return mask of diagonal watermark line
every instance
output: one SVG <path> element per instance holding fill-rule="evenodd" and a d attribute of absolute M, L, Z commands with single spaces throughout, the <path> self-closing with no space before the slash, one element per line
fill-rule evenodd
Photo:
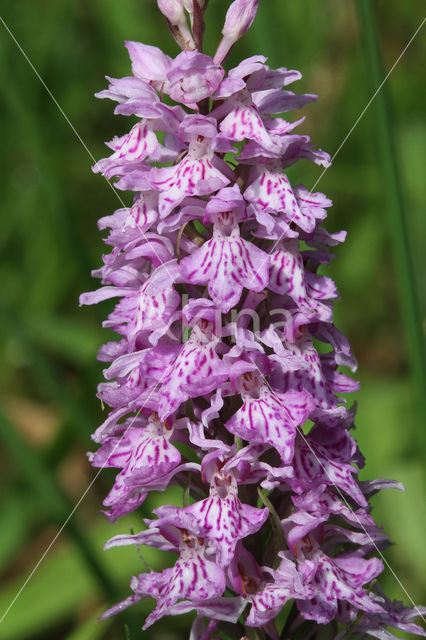
<path fill-rule="evenodd" d="M 356 520 L 391 573 L 396 581 L 411 603 L 421 619 L 426 623 L 426 619 L 401 581 L 397 574 L 376 544 L 357 515 L 348 502 L 339 487 L 334 483 L 322 462 L 318 457 L 301 429 L 297 428 L 299 433 L 312 454 L 326 475 L 344 503 L 352 513 Z M 340 152 L 376 97 L 415 39 L 426 21 L 425 16 L 414 33 L 372 96 L 332 156 L 329 165 L 325 167 L 311 188 L 308 197 L 309 197 L 329 168 L 334 160 Z M 284 236 L 282 233 L 281 236 L 274 242 L 273 246 L 269 249 L 268 254 L 271 254 Z M 266 385 L 273 391 L 266 379 L 255 363 L 254 363 Z M 294 219 L 294 215 L 289 223 L 290 224 Z M 263 265 L 258 269 L 260 270 Z"/>
<path fill-rule="evenodd" d="M 107 465 L 107 460 L 99 469 L 90 483 L 83 493 L 62 525 L 48 546 L 11 602 L 0 618 L 0 624 L 1 624 L 23 591 L 37 571 L 40 566 L 66 527 L 68 523 L 94 484 L 101 473 Z M 167 367 L 149 394 L 145 401 L 138 410 L 118 441 L 113 448 L 110 455 L 113 455 L 120 443 L 134 423 L 140 414 L 143 408 L 145 408 L 152 396 L 168 374 L 173 364 L 173 361 Z"/>
<path fill-rule="evenodd" d="M 60 536 L 99 476 L 105 467 L 105 463 L 97 472 L 52 540 L 11 602 L 0 618 L 0 624 L 1 624 L 44 560 Z M 83 147 L 96 166 L 99 167 L 98 163 L 88 147 L 67 115 L 20 44 L 4 20 L 0 15 L 0 21 L 18 48 L 40 82 Z M 150 398 L 169 372 L 170 365 L 166 369 L 154 388 L 150 393 L 144 404 L 140 407 L 122 436 L 122 439 L 131 427 Z M 123 207 L 127 209 L 126 205 L 112 183 L 102 174 L 109 186 L 112 190 Z M 149 242 L 143 230 L 137 225 L 144 239 Z M 154 252 L 161 264 L 162 261 L 153 246 Z M 114 452 L 119 445 L 119 440 L 112 451 Z M 170 276 L 173 280 L 173 276 L 168 272 Z"/>
<path fill-rule="evenodd" d="M 426 622 L 424 617 L 392 568 L 360 520 L 347 501 L 344 495 L 331 479 L 326 469 L 315 453 L 302 431 L 298 429 L 301 436 L 345 504 L 352 513 L 378 553 L 422 619 Z M 98 471 L 41 557 L 3 615 L 0 619 L 0 624 L 17 600 L 59 537 L 100 474 L 105 467 L 104 464 Z M 34 72 L 37 77 L 84 148 L 97 167 L 99 165 L 78 132 L 52 93 L 11 31 L 0 15 L 0 20 L 3 25 Z M 349 138 L 375 98 L 425 23 L 425 17 L 367 104 L 341 143 L 331 159 L 333 161 Z M 124 437 L 133 424 L 155 390 L 167 374 L 171 365 L 170 364 L 151 392 L 145 404 L 141 406 L 122 436 Z M 103 176 L 119 200 L 123 207 L 127 208 L 113 184 Z M 329 167 L 325 167 L 308 194 L 311 194 Z M 272 252 L 284 235 L 283 233 L 268 252 Z M 262 373 L 258 370 L 267 385 L 272 390 Z M 143 231 L 139 226 L 140 231 L 145 239 L 147 239 Z M 118 447 L 120 440 L 115 446 L 113 452 Z"/>
<path fill-rule="evenodd" d="M 409 48 L 417 36 L 426 21 L 426 16 L 425 16 L 412 36 L 405 46 L 401 53 L 395 61 L 383 80 L 377 88 L 349 131 L 344 138 L 331 158 L 330 164 L 333 162 L 365 114 L 378 94 Z M 320 175 L 314 184 L 311 189 L 311 193 L 319 183 L 323 176 L 329 168 L 329 166 L 324 168 Z"/>
<path fill-rule="evenodd" d="M 106 178 L 94 156 L 71 121 L 40 74 L 19 42 L 9 27 L 4 20 L 2 16 L 0 16 L 0 21 L 25 59 L 40 82 L 79 141 L 105 180 L 119 201 L 123 208 L 128 208 L 121 197 L 119 193 L 112 183 Z M 149 240 L 141 227 L 137 223 L 137 227 L 142 235 L 142 238 L 149 243 Z M 152 245 L 152 249 L 160 263 L 162 263 L 162 261 L 156 250 L 154 245 Z M 166 272 L 173 281 L 173 277 L 168 270 L 164 262 Z"/>
<path fill-rule="evenodd" d="M 29 65 L 48 94 L 80 142 L 97 167 L 97 162 L 84 141 L 51 91 L 30 59 L 4 20 L 2 16 L 0 16 L 0 21 Z M 116 194 L 120 201 L 122 202 L 119 195 L 111 184 L 107 181 Z M 123 206 L 125 206 L 123 202 Z"/>
<path fill-rule="evenodd" d="M 426 17 L 424 17 L 398 57 L 395 61 L 383 80 L 377 88 L 364 108 L 332 156 L 329 165 L 325 167 L 311 188 L 308 197 L 309 197 L 327 171 L 333 161 L 346 143 L 374 100 L 417 36 L 426 21 Z M 426 623 L 426 619 L 412 598 L 396 573 L 390 564 L 376 544 L 358 517 L 356 513 L 351 507 L 340 489 L 335 484 L 330 477 L 326 469 L 318 457 L 301 429 L 298 428 L 299 433 L 322 469 L 330 481 L 345 504 L 353 514 L 358 523 L 365 533 L 387 567 L 407 597 L 422 620 Z M 269 250 L 267 254 L 271 254 L 284 236 L 284 234 L 282 234 Z M 254 363 L 260 374 L 268 387 L 272 390 L 269 384 L 255 363 Z M 289 223 L 293 222 L 294 216 Z M 258 268 L 261 269 L 263 265 Z"/>
<path fill-rule="evenodd" d="M 426 21 L 426 16 L 425 16 L 388 72 L 383 80 L 377 88 L 364 108 L 350 129 L 345 136 L 333 155 L 330 160 L 330 164 L 324 168 L 310 190 L 308 196 L 304 198 L 301 202 L 305 202 L 313 192 L 337 156 L 352 134 L 378 94 L 409 48 L 417 36 Z M 283 232 L 268 250 L 268 256 L 272 253 L 285 235 Z M 266 261 L 266 258 L 254 274 L 257 275 L 264 265 Z M 293 221 L 295 216 L 294 214 L 288 223 L 289 226 Z"/>
<path fill-rule="evenodd" d="M 341 489 L 335 484 L 326 468 L 307 439 L 301 428 L 297 427 L 298 432 L 314 457 L 316 461 L 320 466 L 330 483 L 335 489 L 344 503 L 351 512 L 360 527 L 367 536 L 378 554 L 391 573 L 398 584 L 407 597 L 422 620 L 426 623 L 426 619 L 403 584 L 393 568 L 383 554 L 364 525 L 350 505 Z M 273 389 L 255 362 L 251 360 L 268 388 L 274 393 Z"/>
<path fill-rule="evenodd" d="M 63 523 L 58 531 L 45 550 L 28 576 L 5 611 L 3 613 L 0 619 L 0 624 L 1 624 L 32 578 L 66 527 L 68 523 L 83 501 L 102 471 L 105 467 L 106 462 L 97 472 Z M 132 425 L 140 413 L 143 407 L 143 405 L 135 415 L 133 420 L 124 434 L 123 437 L 127 431 Z M 119 444 L 118 442 L 114 448 L 113 453 Z"/>

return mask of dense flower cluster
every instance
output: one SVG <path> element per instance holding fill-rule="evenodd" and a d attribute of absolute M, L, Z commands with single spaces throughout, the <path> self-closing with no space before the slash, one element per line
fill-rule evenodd
<path fill-rule="evenodd" d="M 351 434 L 355 417 L 342 396 L 359 386 L 337 367 L 357 368 L 347 340 L 333 325 L 333 302 L 338 296 L 334 282 L 317 271 L 331 259 L 328 248 L 344 241 L 346 232 L 329 233 L 322 225 L 331 202 L 326 196 L 291 184 L 284 170 L 302 158 L 327 167 L 330 156 L 312 145 L 308 136 L 293 132 L 304 118 L 291 122 L 280 116 L 315 100 L 315 95 L 296 95 L 286 87 L 301 77 L 298 71 L 268 68 L 265 56 L 253 56 L 225 73 L 223 62 L 234 42 L 249 29 L 257 9 L 256 0 L 235 0 L 229 8 L 221 42 L 213 59 L 201 52 L 203 16 L 207 3 L 196 0 L 157 0 L 182 51 L 173 60 L 153 46 L 127 41 L 133 76 L 113 80 L 98 96 L 118 102 L 114 113 L 137 117 L 130 132 L 107 143 L 113 153 L 95 165 L 107 178 L 117 177 L 116 188 L 134 192 L 133 204 L 99 220 L 100 229 L 111 229 L 105 242 L 113 248 L 95 274 L 104 286 L 80 298 L 84 305 L 119 296 L 120 300 L 104 324 L 122 337 L 101 347 L 99 359 L 109 364 L 98 396 L 112 410 L 93 436 L 101 448 L 90 456 L 93 466 L 119 469 L 113 488 L 104 502 L 110 521 L 139 508 L 150 491 L 164 491 L 171 483 L 184 487 L 184 506 L 162 505 L 139 534 L 114 537 L 107 546 L 146 545 L 176 553 L 176 565 L 159 572 L 145 572 L 131 579 L 133 595 L 107 612 L 107 616 L 149 596 L 157 601 L 143 629 L 163 616 L 197 611 L 190 640 L 215 638 L 222 621 L 234 623 L 237 630 L 261 626 L 271 639 L 279 636 L 274 620 L 288 601 L 295 601 L 287 630 L 337 623 L 379 638 L 390 638 L 386 624 L 421 634 L 421 629 L 411 621 L 417 612 L 389 602 L 373 583 L 384 567 L 372 553 L 386 544 L 386 538 L 371 516 L 367 497 L 381 488 L 401 486 L 389 481 L 359 482 L 357 474 L 364 461 Z"/>

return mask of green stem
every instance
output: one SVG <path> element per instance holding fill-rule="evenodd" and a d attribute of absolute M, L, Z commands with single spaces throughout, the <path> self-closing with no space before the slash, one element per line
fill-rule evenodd
<path fill-rule="evenodd" d="M 298 611 L 296 603 L 294 602 L 290 610 L 288 615 L 283 629 L 280 635 L 280 640 L 286 640 L 291 627 L 298 614 Z"/>
<path fill-rule="evenodd" d="M 188 472 L 187 477 L 187 481 L 183 491 L 183 506 L 184 508 L 188 506 L 189 506 L 190 493 L 191 487 L 191 472 Z"/>
<path fill-rule="evenodd" d="M 250 627 L 246 627 L 245 630 L 245 638 L 247 638 L 247 640 L 266 640 L 266 636 L 264 631 L 261 629 Z"/>
<path fill-rule="evenodd" d="M 219 624 L 219 630 L 223 632 L 230 640 L 240 640 L 244 633 L 244 628 L 242 624 L 238 622 L 234 624 L 229 622 L 221 621 Z"/>
<path fill-rule="evenodd" d="M 274 564 L 278 565 L 279 563 L 278 553 L 286 547 L 286 542 L 280 518 L 274 506 L 261 488 L 258 486 L 258 493 L 264 505 L 268 508 L 269 512 L 272 531 L 274 550 L 275 561 Z"/>
<path fill-rule="evenodd" d="M 411 255 L 400 173 L 397 162 L 397 155 L 393 138 L 391 111 L 387 83 L 385 82 L 375 97 L 373 107 L 376 118 L 376 131 L 375 136 L 383 183 L 385 187 L 383 195 L 386 198 L 393 243 L 394 258 L 398 272 L 403 321 L 405 326 L 405 335 L 410 355 L 412 369 L 418 389 L 418 404 L 420 416 L 426 416 L 426 367 L 424 334 L 422 326 L 415 275 Z M 358 13 L 363 33 L 367 66 L 371 87 L 375 90 L 384 82 L 385 76 L 377 32 L 376 19 L 372 0 L 357 0 Z M 426 431 L 422 430 L 420 436 L 426 450 Z"/>

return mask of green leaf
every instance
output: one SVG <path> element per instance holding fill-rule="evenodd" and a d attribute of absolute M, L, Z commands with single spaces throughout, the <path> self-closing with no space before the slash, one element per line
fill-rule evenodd
<path fill-rule="evenodd" d="M 197 231 L 202 234 L 207 234 L 208 236 L 208 229 L 198 220 L 194 220 L 193 223 L 194 226 Z"/>
<path fill-rule="evenodd" d="M 372 109 L 375 116 L 374 134 L 377 146 L 377 157 L 382 180 L 382 194 L 387 210 L 388 222 L 392 235 L 394 260 L 399 281 L 399 290 L 401 301 L 401 311 L 405 326 L 405 337 L 410 354 L 412 371 L 418 390 L 417 404 L 418 408 L 418 416 L 424 420 L 426 413 L 426 361 L 424 331 L 417 292 L 416 275 L 414 269 L 408 230 L 408 223 L 405 207 L 405 202 L 398 160 L 398 151 L 394 143 L 391 101 L 382 60 L 381 50 L 378 34 L 374 4 L 369 0 L 358 0 L 357 5 L 364 41 L 366 60 L 366 74 L 369 78 L 371 91 L 375 91 Z M 420 430 L 418 434 L 420 443 L 423 447 L 423 454 L 426 455 L 426 430 Z"/>

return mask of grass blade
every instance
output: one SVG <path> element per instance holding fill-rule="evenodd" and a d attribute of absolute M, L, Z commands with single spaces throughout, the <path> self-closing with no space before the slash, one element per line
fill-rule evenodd
<path fill-rule="evenodd" d="M 414 270 L 411 254 L 402 187 L 392 129 L 392 117 L 387 83 L 385 83 L 374 99 L 372 107 L 375 115 L 377 150 L 384 189 L 383 197 L 386 201 L 393 244 L 394 257 L 399 283 L 399 288 L 403 319 L 405 327 L 405 337 L 410 356 L 412 369 L 418 390 L 418 399 L 419 417 L 426 416 L 426 397 L 424 391 L 426 387 L 426 367 L 424 338 Z M 374 91 L 384 82 L 385 78 L 373 4 L 370 0 L 357 0 L 357 7 L 363 34 L 367 67 L 371 87 Z M 426 453 L 426 431 L 421 429 L 420 436 L 423 447 Z"/>

